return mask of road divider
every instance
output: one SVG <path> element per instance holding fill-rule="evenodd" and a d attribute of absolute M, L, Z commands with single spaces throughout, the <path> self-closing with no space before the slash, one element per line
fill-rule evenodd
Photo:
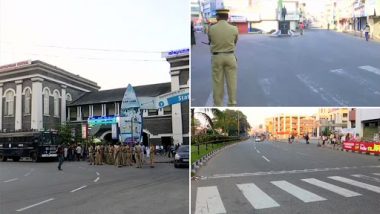
<path fill-rule="evenodd" d="M 50 198 L 50 199 L 45 200 L 29 206 L 16 210 L 17 212 L 21 212 L 36 206 L 49 202 L 53 200 L 54 200 L 54 198 Z"/>
<path fill-rule="evenodd" d="M 261 157 L 266 160 L 268 162 L 269 162 L 271 161 L 264 156 Z"/>
<path fill-rule="evenodd" d="M 12 178 L 14 179 L 10 179 L 2 182 L 6 183 L 11 182 L 12 182 L 20 179 L 16 178 Z"/>
<path fill-rule="evenodd" d="M 87 187 L 87 185 L 84 185 L 76 189 L 69 191 L 72 193 L 76 192 L 77 191 Z"/>

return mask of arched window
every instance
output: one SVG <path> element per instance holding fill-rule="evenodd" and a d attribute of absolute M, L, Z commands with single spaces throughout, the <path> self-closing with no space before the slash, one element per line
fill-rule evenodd
<path fill-rule="evenodd" d="M 71 94 L 67 93 L 66 96 L 66 101 L 67 101 L 71 102 L 72 100 Z"/>
<path fill-rule="evenodd" d="M 44 106 L 43 107 L 43 111 L 44 115 L 49 115 L 49 90 L 45 88 L 43 92 L 43 97 L 44 103 L 43 101 Z"/>
<path fill-rule="evenodd" d="M 24 100 L 24 114 L 28 115 L 31 114 L 31 91 L 28 87 L 25 91 Z"/>
<path fill-rule="evenodd" d="M 13 91 L 9 91 L 6 93 L 5 114 L 7 116 L 13 116 L 14 114 L 14 93 Z"/>
<path fill-rule="evenodd" d="M 59 95 L 58 91 L 54 91 L 54 115 L 55 117 L 59 117 Z"/>

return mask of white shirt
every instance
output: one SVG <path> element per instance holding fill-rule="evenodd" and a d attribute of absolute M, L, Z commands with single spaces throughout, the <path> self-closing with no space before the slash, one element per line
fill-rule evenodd
<path fill-rule="evenodd" d="M 81 154 L 81 147 L 79 145 L 76 149 L 76 153 L 79 154 Z"/>

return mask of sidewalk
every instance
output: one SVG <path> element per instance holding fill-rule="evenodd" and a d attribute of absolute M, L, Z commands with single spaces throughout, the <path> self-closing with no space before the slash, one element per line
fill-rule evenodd
<path fill-rule="evenodd" d="M 347 34 L 352 36 L 359 37 L 360 37 L 364 39 L 364 35 L 363 32 L 355 31 L 343 31 L 341 32 L 337 31 L 335 32 Z M 368 40 L 371 41 L 380 42 L 380 37 L 378 38 L 375 37 L 374 39 L 371 35 L 371 38 Z"/>

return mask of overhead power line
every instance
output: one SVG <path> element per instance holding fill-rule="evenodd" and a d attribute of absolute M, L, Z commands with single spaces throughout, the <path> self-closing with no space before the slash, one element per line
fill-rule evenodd
<path fill-rule="evenodd" d="M 99 48 L 95 48 L 77 47 L 62 46 L 52 45 L 42 45 L 37 44 L 31 46 L 35 47 L 54 48 L 59 49 L 74 50 L 91 51 L 110 52 L 115 52 L 134 53 L 144 53 L 148 54 L 157 53 L 161 53 L 165 51 L 153 50 L 136 50 L 118 49 L 113 49 Z M 6 42 L 0 41 L 0 43 L 9 44 L 16 44 L 11 42 Z"/>

